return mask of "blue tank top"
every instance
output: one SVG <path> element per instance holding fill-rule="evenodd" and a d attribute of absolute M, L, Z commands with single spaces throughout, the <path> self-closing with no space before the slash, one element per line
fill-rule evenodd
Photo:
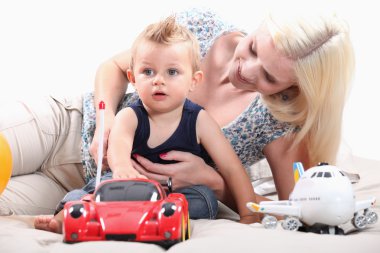
<path fill-rule="evenodd" d="M 172 161 L 162 160 L 159 155 L 173 150 L 190 152 L 203 158 L 207 163 L 211 160 L 202 145 L 197 142 L 196 127 L 196 123 L 199 111 L 203 109 L 202 107 L 188 100 L 185 101 L 182 116 L 179 125 L 172 135 L 164 142 L 156 147 L 152 148 L 148 147 L 147 142 L 150 135 L 150 126 L 147 112 L 144 107 L 140 99 L 136 103 L 130 106 L 134 111 L 138 119 L 138 125 L 136 129 L 132 150 L 132 154 L 137 154 L 146 158 L 155 163 L 162 163 L 166 164 L 171 163 L 176 163 L 176 161 Z"/>

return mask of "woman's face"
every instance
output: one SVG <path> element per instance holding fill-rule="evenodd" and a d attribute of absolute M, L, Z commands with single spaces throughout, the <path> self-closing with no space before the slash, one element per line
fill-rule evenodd
<path fill-rule="evenodd" d="M 229 80 L 236 88 L 259 92 L 264 95 L 271 95 L 282 91 L 297 83 L 294 72 L 294 61 L 286 57 L 276 50 L 274 47 L 273 41 L 267 29 L 262 25 L 258 30 L 242 39 L 236 48 L 232 65 L 229 72 Z"/>

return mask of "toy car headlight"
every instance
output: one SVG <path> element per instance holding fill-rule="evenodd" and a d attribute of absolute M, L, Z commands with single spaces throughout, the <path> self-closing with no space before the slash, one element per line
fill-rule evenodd
<path fill-rule="evenodd" d="M 82 216 L 84 212 L 84 208 L 83 204 L 74 204 L 76 205 L 72 205 L 69 209 L 69 213 L 71 217 L 76 219 L 77 218 L 78 218 Z"/>
<path fill-rule="evenodd" d="M 177 207 L 176 206 L 174 203 L 169 203 L 171 202 L 163 204 L 161 211 L 162 212 L 164 216 L 168 217 L 173 215 L 175 212 Z"/>

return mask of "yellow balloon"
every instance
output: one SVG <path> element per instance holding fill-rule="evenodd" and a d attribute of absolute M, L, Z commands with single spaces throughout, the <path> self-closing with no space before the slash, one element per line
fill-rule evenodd
<path fill-rule="evenodd" d="M 4 136 L 0 133 L 0 194 L 2 193 L 6 186 L 11 176 L 12 168 L 12 158 L 11 151 L 9 145 Z"/>

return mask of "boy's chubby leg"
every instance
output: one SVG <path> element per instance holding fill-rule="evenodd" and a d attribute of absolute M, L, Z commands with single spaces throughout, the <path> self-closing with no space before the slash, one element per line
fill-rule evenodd
<path fill-rule="evenodd" d="M 45 215 L 37 216 L 34 221 L 34 226 L 35 228 L 40 230 L 44 230 L 56 233 L 62 233 L 63 219 L 63 211 L 58 212 L 55 216 Z"/>

